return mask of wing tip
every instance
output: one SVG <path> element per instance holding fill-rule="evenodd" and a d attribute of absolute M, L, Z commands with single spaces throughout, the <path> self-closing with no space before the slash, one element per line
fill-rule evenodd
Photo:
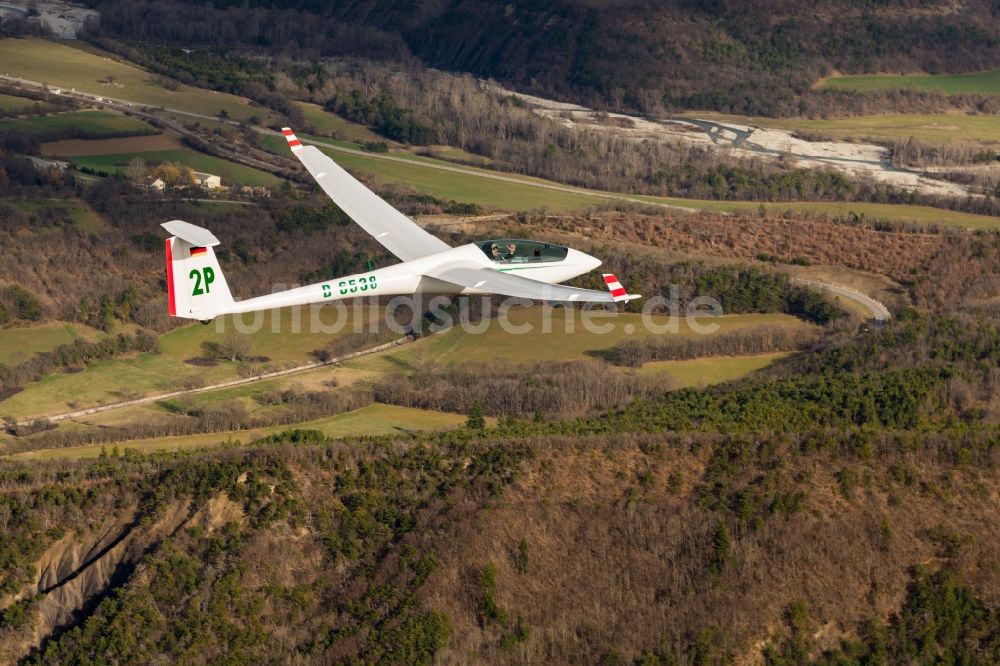
<path fill-rule="evenodd" d="M 302 149 L 302 144 L 290 127 L 283 127 L 282 132 L 288 143 L 291 150 L 295 153 Z"/>
<path fill-rule="evenodd" d="M 602 273 L 602 276 L 614 302 L 616 303 L 629 301 L 641 298 L 641 295 L 633 294 L 629 294 L 614 273 Z"/>

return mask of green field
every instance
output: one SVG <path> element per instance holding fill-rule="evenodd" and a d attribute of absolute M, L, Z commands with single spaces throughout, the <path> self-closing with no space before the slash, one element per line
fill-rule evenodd
<path fill-rule="evenodd" d="M 184 362 L 203 355 L 202 343 L 209 341 L 222 343 L 233 328 L 226 317 L 226 327 L 221 333 L 214 323 L 206 326 L 196 324 L 173 331 L 161 337 L 161 354 L 147 353 L 93 363 L 80 373 L 49 375 L 0 404 L 0 416 L 28 417 L 53 414 L 131 399 L 152 393 L 161 393 L 238 378 L 237 367 L 224 361 L 213 367 L 200 367 Z M 282 309 L 275 334 L 270 311 L 263 314 L 259 331 L 249 334 L 251 355 L 269 357 L 269 362 L 259 362 L 273 369 L 315 361 L 310 352 L 323 347 L 338 336 L 350 333 L 353 328 L 353 315 L 349 310 L 344 329 L 336 333 L 310 333 L 306 308 L 302 316 L 303 333 L 292 333 L 292 311 Z M 242 320 L 247 327 L 254 327 L 254 315 L 248 315 Z M 333 313 L 324 315 L 324 323 L 331 324 L 335 321 Z M 251 384 L 247 392 L 261 391 L 260 384 Z M 31 328 L 10 330 L 35 331 Z"/>
<path fill-rule="evenodd" d="M 16 130 L 25 132 L 40 133 L 55 130 L 71 128 L 92 133 L 96 135 L 105 135 L 123 132 L 136 132 L 153 129 L 141 120 L 110 112 L 94 110 L 85 110 L 51 115 L 14 119 L 0 120 L 0 131 Z"/>
<path fill-rule="evenodd" d="M 104 334 L 81 324 L 73 324 L 54 322 L 26 328 L 18 328 L 0 329 L 0 364 L 13 365 L 26 360 L 40 352 L 50 351 L 63 344 L 68 344 L 78 337 L 91 342 L 98 339 Z"/>
<path fill-rule="evenodd" d="M 4 94 L 0 94 L 0 110 L 11 112 L 17 112 L 34 106 L 39 103 L 35 100 Z"/>
<path fill-rule="evenodd" d="M 676 333 L 651 333 L 646 331 L 640 314 L 632 313 L 595 313 L 591 320 L 591 327 L 608 327 L 607 332 L 587 332 L 580 311 L 570 311 L 571 329 L 567 328 L 567 311 L 563 308 L 545 309 L 538 306 L 530 308 L 511 308 L 505 317 L 510 326 L 530 326 L 531 330 L 524 334 L 506 332 L 498 319 L 492 321 L 483 333 L 467 333 L 457 326 L 439 334 L 427 336 L 401 349 L 349 362 L 346 367 L 389 372 L 397 371 L 401 368 L 412 368 L 417 361 L 440 363 L 471 361 L 491 361 L 521 363 L 533 363 L 550 361 L 594 359 L 626 338 L 656 335 L 666 335 L 686 338 L 698 335 L 681 319 Z M 696 320 L 699 325 L 717 324 L 718 328 L 712 335 L 757 326 L 780 326 L 792 328 L 805 328 L 811 326 L 794 317 L 782 314 L 743 314 L 713 318 L 703 317 Z M 654 322 L 661 325 L 667 318 L 655 317 Z M 550 329 L 547 333 L 544 320 L 549 317 Z"/>
<path fill-rule="evenodd" d="M 66 157 L 66 159 L 75 165 L 109 173 L 118 173 L 124 171 L 131 159 L 140 158 L 147 161 L 176 162 L 187 166 L 196 171 L 211 173 L 221 176 L 223 186 L 230 186 L 234 184 L 259 185 L 277 187 L 282 180 L 268 173 L 220 158 L 203 154 L 187 148 L 179 148 L 172 150 L 151 151 L 117 154 Z"/>
<path fill-rule="evenodd" d="M 0 61 L 4 74 L 50 85 L 147 105 L 171 108 L 213 116 L 223 109 L 234 119 L 245 119 L 255 115 L 265 121 L 270 115 L 266 109 L 250 106 L 247 100 L 231 95 L 178 84 L 176 91 L 155 84 L 152 74 L 134 65 L 121 62 L 94 48 L 80 44 L 73 45 L 34 38 L 0 40 Z M 109 75 L 114 78 L 111 84 L 102 83 Z"/>
<path fill-rule="evenodd" d="M 829 77 L 822 82 L 824 88 L 856 90 L 862 91 L 912 89 L 942 92 L 948 94 L 993 94 L 1000 93 L 1000 69 L 994 70 L 963 74 L 921 75 L 916 74 L 902 75 L 870 75 Z"/>
<path fill-rule="evenodd" d="M 905 139 L 912 137 L 930 142 L 941 143 L 956 141 L 980 142 L 987 144 L 1000 144 L 1000 117 L 992 115 L 943 114 L 890 114 L 874 116 L 858 116 L 833 119 L 777 118 L 750 117 L 708 113 L 698 113 L 699 117 L 718 121 L 803 132 L 811 132 L 837 139 L 863 139 L 886 140 Z"/>
<path fill-rule="evenodd" d="M 356 312 L 352 304 L 348 303 L 343 317 L 331 306 L 323 307 L 321 323 L 332 327 L 342 324 L 344 329 L 332 333 L 313 330 L 310 308 L 306 307 L 301 308 L 297 327 L 292 309 L 272 310 L 252 314 L 222 317 L 208 325 L 197 324 L 174 330 L 161 337 L 160 344 L 162 354 L 175 358 L 183 359 L 199 355 L 205 342 L 224 343 L 229 331 L 242 330 L 247 333 L 251 346 L 251 353 L 256 356 L 265 356 L 274 362 L 289 362 L 300 363 L 316 360 L 310 353 L 322 348 L 338 337 L 349 334 L 358 326 L 364 330 L 372 318 L 379 318 L 381 309 L 370 309 L 365 305 Z"/>
<path fill-rule="evenodd" d="M 245 443 L 273 432 L 295 428 L 316 429 L 334 438 L 384 435 L 411 431 L 452 429 L 464 425 L 466 416 L 376 403 L 357 410 L 324 419 L 286 426 L 228 433 L 215 433 L 130 441 L 106 445 L 94 445 L 33 451 L 12 455 L 11 459 L 26 460 L 78 459 L 97 457 L 103 448 L 110 452 L 116 445 L 121 452 L 127 448 L 149 453 L 156 451 L 172 451 L 210 447 L 238 441 Z"/>
<path fill-rule="evenodd" d="M 672 361 L 662 361 L 647 363 L 638 371 L 642 374 L 648 374 L 668 377 L 676 388 L 705 386 L 741 378 L 771 365 L 775 362 L 789 356 L 789 351 L 765 354 L 731 357 L 714 357 Z"/>

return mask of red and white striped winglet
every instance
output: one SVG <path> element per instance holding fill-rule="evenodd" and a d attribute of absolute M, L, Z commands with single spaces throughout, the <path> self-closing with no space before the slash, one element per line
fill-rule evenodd
<path fill-rule="evenodd" d="M 302 144 L 297 138 L 291 128 L 285 127 L 282 131 L 292 151 L 296 153 L 302 148 Z"/>
<path fill-rule="evenodd" d="M 607 287 L 616 303 L 624 300 L 628 300 L 628 295 L 626 290 L 614 274 L 602 274 Z"/>

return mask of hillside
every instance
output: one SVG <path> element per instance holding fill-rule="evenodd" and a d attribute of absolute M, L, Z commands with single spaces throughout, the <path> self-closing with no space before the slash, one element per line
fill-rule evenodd
<path fill-rule="evenodd" d="M 0 17 L 0 216 L 0 664 L 597 664 L 601 666 L 993 666 L 1000 662 L 1000 128 L 1000 5 L 997 0 L 708 0 L 445 0 L 320 2 L 312 0 L 85 0 L 103 17 L 74 40 L 53 40 L 33 21 Z M 290 152 L 283 125 L 324 152 L 395 207 L 453 247 L 498 238 L 562 244 L 601 259 L 601 267 L 566 284 L 605 290 L 605 271 L 642 299 L 596 307 L 473 296 L 366 297 L 192 322 L 166 314 L 162 221 L 181 218 L 216 233 L 219 265 L 237 299 L 376 270 L 398 261 L 327 198 Z M 829 166 L 826 157 L 901 175 L 887 180 Z M 191 169 L 220 175 L 225 189 L 198 188 Z"/>
<path fill-rule="evenodd" d="M 948 407 L 928 408 L 922 398 L 938 381 L 924 372 L 906 373 L 900 385 L 835 371 L 820 394 L 810 393 L 810 381 L 781 380 L 748 398 L 746 384 L 719 388 L 706 403 L 690 392 L 664 396 L 603 417 L 543 423 L 503 419 L 495 428 L 370 441 L 330 441 L 316 431 L 294 431 L 214 453 L 144 456 L 131 452 L 58 467 L 0 462 L 2 514 L 0 660 L 33 663 L 260 660 L 336 663 L 540 663 L 810 663 L 826 650 L 854 656 L 887 652 L 893 664 L 925 656 L 985 664 L 1000 658 L 1000 585 L 997 580 L 997 436 L 995 430 L 875 433 L 835 405 L 853 380 L 870 389 L 874 408 L 863 418 L 896 430 L 917 417 L 942 426 Z M 777 431 L 760 430 L 745 417 L 770 413 L 781 419 L 801 407 L 808 419 L 792 417 Z M 786 405 L 777 395 L 795 386 L 802 398 Z M 892 338 L 903 327 L 875 344 L 893 356 Z M 724 409 L 727 399 L 746 405 L 739 416 Z M 915 401 L 883 401 L 909 392 Z"/>
<path fill-rule="evenodd" d="M 762 115 L 797 115 L 808 109 L 820 111 L 845 95 L 818 96 L 809 90 L 816 80 L 833 72 L 967 72 L 997 66 L 1000 44 L 995 3 L 981 0 L 959 3 L 942 0 L 887 0 L 879 2 L 756 2 L 672 0 L 668 2 L 561 0 L 557 2 L 454 0 L 397 4 L 370 1 L 330 4 L 307 1 L 230 3 L 127 2 L 123 0 L 91 0 L 101 13 L 102 33 L 129 41 L 255 48 L 265 45 L 270 55 L 282 53 L 299 58 L 346 55 L 399 60 L 416 57 L 429 66 L 493 78 L 523 90 L 597 106 L 653 112 L 676 109 L 704 109 Z M 184 11 L 183 4 L 199 5 L 198 11 Z M 301 32 L 296 26 L 307 23 L 316 28 Z"/>

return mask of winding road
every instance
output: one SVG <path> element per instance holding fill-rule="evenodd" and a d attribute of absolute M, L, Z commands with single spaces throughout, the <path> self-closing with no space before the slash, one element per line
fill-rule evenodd
<path fill-rule="evenodd" d="M 861 305 L 870 312 L 872 320 L 878 324 L 883 324 L 889 321 L 892 315 L 884 304 L 858 291 L 848 287 L 804 278 L 792 278 L 792 282 L 820 290 L 849 299 Z"/>

